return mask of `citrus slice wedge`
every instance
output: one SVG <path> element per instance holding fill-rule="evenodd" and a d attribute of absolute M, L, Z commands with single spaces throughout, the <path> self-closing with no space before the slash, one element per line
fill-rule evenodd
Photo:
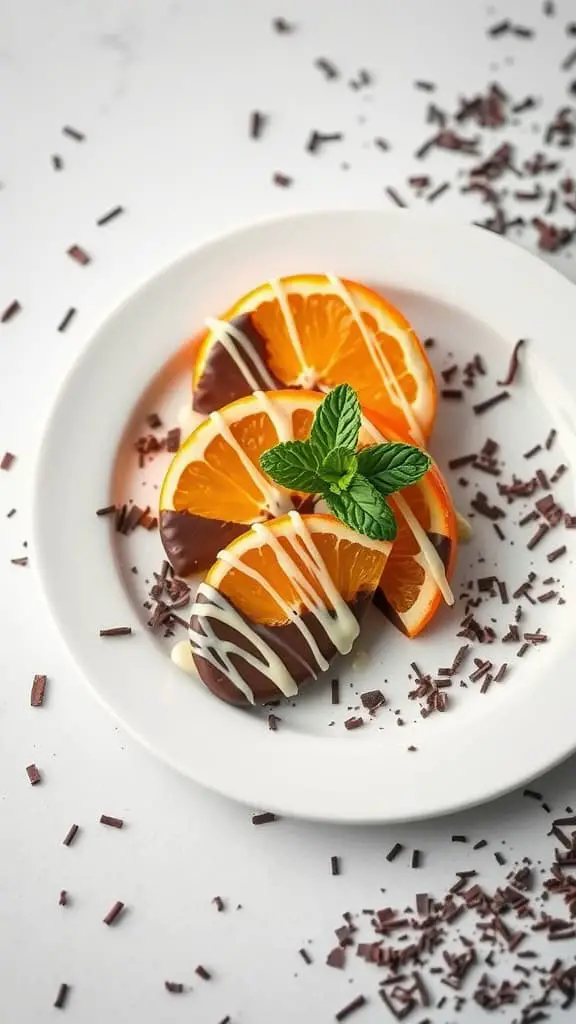
<path fill-rule="evenodd" d="M 238 705 L 297 695 L 301 685 L 325 671 L 335 655 L 349 653 L 359 633 L 359 622 L 375 591 L 392 545 L 363 537 L 330 515 L 302 515 L 294 511 L 264 524 L 256 524 L 221 552 L 199 588 L 192 610 L 189 634 L 195 666 L 205 685 L 220 698 Z"/>
<path fill-rule="evenodd" d="M 235 402 L 214 413 L 191 434 L 168 467 L 160 497 L 159 526 L 167 556 L 178 575 L 185 577 L 210 568 L 220 550 L 255 523 L 262 523 L 291 508 L 312 510 L 313 497 L 281 489 L 263 474 L 258 463 L 262 453 L 282 440 L 307 440 L 322 394 L 297 389 L 265 393 L 259 392 Z M 443 600 L 452 601 L 448 583 L 456 558 L 457 540 L 455 516 L 448 489 L 434 464 L 420 483 L 391 498 L 399 529 L 387 569 L 375 598 L 377 604 L 406 635 L 415 636 L 427 625 Z M 359 441 L 360 446 L 407 439 L 396 434 L 381 416 L 363 417 Z"/>
<path fill-rule="evenodd" d="M 304 274 L 280 278 L 264 283 L 235 303 L 220 320 L 207 320 L 208 330 L 200 345 L 193 373 L 193 404 L 196 411 L 206 414 L 258 388 L 295 387 L 328 389 L 345 382 L 353 386 L 364 409 L 379 411 L 396 431 L 424 447 L 431 431 L 438 401 L 433 372 L 418 337 L 405 317 L 377 292 L 357 282 L 332 275 Z"/>

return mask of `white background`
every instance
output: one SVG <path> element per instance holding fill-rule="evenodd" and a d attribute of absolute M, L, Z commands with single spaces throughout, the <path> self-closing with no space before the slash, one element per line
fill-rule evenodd
<path fill-rule="evenodd" d="M 24 312 L 0 331 L 0 449 L 18 453 L 14 468 L 0 477 L 0 1018 L 8 1024 L 50 1021 L 60 981 L 73 986 L 65 1013 L 78 1023 L 185 1021 L 215 1024 L 229 1013 L 234 1024 L 331 1021 L 339 1008 L 360 991 L 372 1000 L 353 1022 L 380 1021 L 387 1013 L 374 996 L 379 975 L 359 964 L 339 973 L 323 964 L 343 911 L 413 901 L 415 891 L 444 892 L 458 868 L 477 867 L 487 888 L 503 879 L 492 852 L 552 860 L 546 812 L 519 793 L 452 819 L 394 828 L 348 829 L 285 821 L 254 829 L 250 809 L 232 804 L 177 776 L 131 742 L 93 700 L 54 632 L 31 569 L 11 566 L 28 535 L 34 456 L 43 423 L 61 379 L 105 311 L 173 257 L 219 231 L 270 213 L 321 205 L 387 204 L 383 186 L 390 184 L 407 196 L 406 175 L 420 170 L 412 154 L 425 135 L 422 115 L 429 97 L 413 88 L 416 77 L 439 82 L 435 101 L 453 108 L 460 93 L 474 93 L 495 77 L 519 98 L 532 91 L 544 98 L 534 124 L 566 101 L 567 74 L 558 69 L 571 44 L 563 32 L 572 5 L 558 1 L 556 18 L 543 18 L 540 3 L 531 0 L 492 7 L 463 0 L 354 0 L 249 0 L 52 0 L 1 0 L 0 22 L 0 309 L 18 297 Z M 537 785 L 558 813 L 576 799 L 573 760 Z M 537 29 L 535 41 L 487 39 L 485 28 L 505 14 Z M 313 128 L 345 131 L 345 141 L 311 157 L 303 148 Z M 384 856 L 396 840 L 424 851 L 424 868 L 411 872 L 406 854 L 390 865 Z M 437 206 L 472 220 L 481 210 L 453 189 Z M 37 671 L 49 675 L 48 699 L 41 709 L 29 708 L 30 680 Z M 271 115 L 267 131 L 259 142 L 248 140 L 248 113 L 257 107 Z M 327 83 L 312 64 L 318 56 L 330 57 L 343 72 L 341 80 Z M 356 93 L 345 84 L 363 66 L 375 73 L 375 88 Z M 73 242 L 88 248 L 95 262 L 83 269 L 64 255 Z M 105 928 L 101 918 L 118 898 L 129 908 L 116 928 Z M 96 218 L 119 203 L 128 213 L 105 228 L 95 227 Z M 275 35 L 270 20 L 280 14 L 297 24 L 292 35 Z M 164 990 L 164 979 L 191 983 L 193 991 L 173 997 Z M 24 767 L 34 760 L 44 773 L 41 786 L 30 787 Z M 275 170 L 294 176 L 293 188 L 281 191 L 270 183 Z M 125 818 L 122 832 L 98 825 L 101 812 Z M 80 310 L 68 333 L 55 328 L 71 304 Z M 86 133 L 83 145 L 60 134 L 66 123 Z M 444 1024 L 455 1018 L 449 1003 L 443 1011 L 420 1013 Z M 73 847 L 61 841 L 73 821 L 82 828 Z M 193 976 L 198 962 L 215 973 L 211 984 Z M 459 1016 L 473 1024 L 485 1015 L 472 1004 Z M 573 277 L 576 264 L 566 253 L 555 264 Z M 342 857 L 342 876 L 329 875 L 332 854 Z M 392 141 L 390 154 L 373 147 L 376 134 Z M 315 963 L 305 966 L 296 951 L 306 943 Z M 226 899 L 226 913 L 218 914 L 210 902 L 216 894 Z M 61 174 L 50 167 L 53 152 L 65 160 Z M 452 833 L 467 834 L 469 846 L 451 844 Z M 71 894 L 68 908 L 57 906 L 62 887 Z M 482 837 L 490 846 L 474 854 L 471 845 Z M 442 181 L 444 164 L 441 154 L 434 171 Z M 78 587 L 86 586 L 79 558 Z"/>

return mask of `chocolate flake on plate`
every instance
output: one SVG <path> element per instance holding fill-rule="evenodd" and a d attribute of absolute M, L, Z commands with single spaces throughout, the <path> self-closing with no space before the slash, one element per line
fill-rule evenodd
<path fill-rule="evenodd" d="M 85 141 L 86 136 L 78 130 L 70 126 L 67 125 L 62 128 L 62 133 L 75 141 L 80 142 Z"/>
<path fill-rule="evenodd" d="M 255 825 L 259 825 L 272 822 L 278 820 L 277 815 L 271 812 L 263 812 L 252 815 L 252 823 Z"/>
<path fill-rule="evenodd" d="M 42 777 L 40 772 L 36 764 L 32 764 L 26 767 L 26 771 L 31 785 L 35 785 L 41 782 Z"/>
<path fill-rule="evenodd" d="M 43 705 L 46 689 L 47 679 L 46 675 L 36 674 L 33 679 L 30 701 L 32 707 L 39 707 Z"/>
<path fill-rule="evenodd" d="M 116 901 L 114 905 L 110 909 L 103 920 L 103 924 L 104 923 L 109 926 L 113 924 L 119 917 L 125 909 L 125 904 L 121 901 Z"/>
<path fill-rule="evenodd" d="M 77 835 L 80 827 L 76 824 L 72 824 L 69 829 L 63 841 L 63 845 L 67 846 L 71 846 L 75 839 Z"/>
<path fill-rule="evenodd" d="M 366 999 L 363 995 L 359 995 L 353 1000 L 339 1011 L 336 1013 L 335 1017 L 336 1021 L 341 1022 L 345 1020 L 359 1009 L 363 1007 L 366 1003 Z"/>
<path fill-rule="evenodd" d="M 293 183 L 293 178 L 281 172 L 275 172 L 272 179 L 274 184 L 280 187 L 290 187 Z"/>
<path fill-rule="evenodd" d="M 55 1008 L 62 1009 L 65 1007 L 68 998 L 70 987 L 67 983 L 61 983 L 59 987 L 57 995 L 53 1005 Z"/>
<path fill-rule="evenodd" d="M 98 632 L 100 637 L 112 637 L 127 636 L 132 634 L 132 627 L 113 627 L 111 628 L 102 629 Z"/>
<path fill-rule="evenodd" d="M 334 854 L 331 858 L 331 873 L 334 877 L 340 875 L 340 858 Z"/>
<path fill-rule="evenodd" d="M 351 731 L 360 728 L 364 725 L 364 721 L 361 717 L 353 716 L 343 722 L 346 730 Z"/>
<path fill-rule="evenodd" d="M 324 133 L 317 130 L 313 130 L 310 135 L 306 144 L 306 151 L 312 154 L 318 152 L 322 145 L 326 143 L 340 141 L 344 138 L 343 133 L 340 132 Z"/>
<path fill-rule="evenodd" d="M 58 905 L 61 906 L 66 906 L 68 903 L 68 895 L 67 890 L 62 889 L 59 894 Z"/>
<path fill-rule="evenodd" d="M 340 683 L 338 678 L 333 678 L 331 681 L 331 701 L 332 705 L 338 705 L 340 702 Z"/>
<path fill-rule="evenodd" d="M 393 862 L 396 858 L 402 851 L 404 848 L 402 844 L 397 842 L 394 845 L 386 856 L 386 860 L 389 862 Z"/>
<path fill-rule="evenodd" d="M 119 829 L 123 827 L 124 823 L 122 819 L 104 814 L 102 814 L 99 819 L 100 823 L 105 825 Z"/>
<path fill-rule="evenodd" d="M 172 994 L 182 994 L 184 991 L 184 986 L 182 983 L 170 981 L 165 981 L 164 984 L 166 990 Z"/>
<path fill-rule="evenodd" d="M 6 471 L 10 470 L 16 459 L 16 457 L 13 453 L 9 452 L 5 452 L 0 461 L 0 470 L 4 470 Z"/>
<path fill-rule="evenodd" d="M 212 976 L 208 970 L 204 967 L 202 965 L 198 965 L 195 969 L 195 973 L 201 978 L 206 981 L 211 980 Z"/>
<path fill-rule="evenodd" d="M 306 964 L 309 965 L 313 962 L 311 957 L 307 950 L 303 947 L 298 950 L 299 954 Z"/>
<path fill-rule="evenodd" d="M 266 116 L 261 111 L 255 110 L 250 113 L 249 130 L 250 138 L 257 139 L 261 137 L 266 123 Z"/>
<path fill-rule="evenodd" d="M 509 391 L 503 391 L 482 402 L 477 403 L 472 407 L 475 414 L 478 415 L 482 414 L 510 397 Z"/>
<path fill-rule="evenodd" d="M 393 203 L 399 207 L 403 208 L 407 208 L 407 203 L 402 199 L 397 191 L 391 186 L 387 186 L 384 190 Z"/>
<path fill-rule="evenodd" d="M 67 328 L 76 314 L 77 311 L 75 307 L 70 307 L 59 324 L 57 330 L 61 333 L 65 332 Z"/>
<path fill-rule="evenodd" d="M 118 205 L 106 213 L 96 220 L 96 226 L 103 226 L 107 224 L 121 215 L 125 212 L 125 207 Z"/>
<path fill-rule="evenodd" d="M 17 300 L 13 300 L 4 310 L 0 316 L 0 323 L 6 323 L 13 319 L 22 309 L 20 302 Z"/>
<path fill-rule="evenodd" d="M 88 265 L 91 261 L 91 257 L 81 246 L 74 244 L 68 248 L 67 253 L 73 260 L 83 266 Z"/>

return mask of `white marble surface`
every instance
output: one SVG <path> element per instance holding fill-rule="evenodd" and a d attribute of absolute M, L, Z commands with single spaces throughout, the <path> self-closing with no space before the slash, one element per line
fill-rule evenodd
<path fill-rule="evenodd" d="M 556 18 L 543 18 L 541 3 L 529 0 L 494 5 L 460 0 L 356 0 L 354 4 L 340 0 L 210 0 L 99 0 L 4 0 L 0 5 L 0 309 L 17 296 L 24 308 L 19 318 L 0 328 L 0 449 L 19 454 L 12 471 L 0 474 L 0 516 L 16 506 L 13 518 L 0 518 L 1 609 L 0 680 L 0 1018 L 8 1024 L 41 1024 L 54 1018 L 53 1001 L 61 981 L 73 986 L 65 1013 L 77 1023 L 186 1021 L 215 1024 L 229 1014 L 233 1024 L 284 1024 L 327 1021 L 358 991 L 371 1001 L 352 1021 L 367 1024 L 387 1018 L 376 992 L 378 973 L 355 962 L 341 973 L 323 964 L 343 911 L 389 903 L 402 908 L 417 891 L 444 892 L 459 868 L 476 866 L 488 888 L 504 878 L 492 854 L 502 848 L 509 859 L 526 854 L 549 865 L 553 853 L 545 810 L 518 794 L 450 820 L 394 828 L 348 829 L 285 821 L 254 829 L 248 809 L 223 800 L 178 777 L 129 740 L 91 697 L 51 626 L 31 569 L 10 566 L 27 537 L 36 444 L 57 388 L 97 320 L 140 281 L 202 238 L 254 217 L 319 204 L 385 204 L 384 184 L 406 192 L 405 177 L 419 169 L 411 154 L 424 136 L 423 112 L 429 96 L 412 88 L 415 77 L 439 82 L 436 101 L 452 108 L 460 92 L 475 92 L 496 77 L 519 98 L 532 91 L 545 100 L 528 125 L 565 103 L 570 75 L 558 69 L 572 42 L 563 31 L 574 5 L 558 0 Z M 576 801 L 573 760 L 538 783 L 556 812 Z M 536 40 L 486 38 L 485 29 L 504 14 L 536 28 Z M 303 148 L 310 128 L 345 131 L 345 142 L 312 158 Z M 456 1015 L 449 1004 L 412 1017 L 446 1024 L 461 1018 L 474 1024 L 485 1016 L 473 1003 Z M 424 868 L 411 872 L 407 854 L 388 865 L 384 856 L 395 840 L 424 851 Z M 437 206 L 472 220 L 482 208 L 453 190 Z M 256 107 L 271 114 L 266 137 L 256 143 L 247 139 L 247 114 Z M 35 671 L 49 674 L 49 692 L 44 708 L 29 708 L 30 681 Z M 331 58 L 345 73 L 342 81 L 326 82 L 312 64 L 319 55 Z M 345 85 L 361 66 L 374 71 L 375 88 L 355 93 Z M 75 241 L 93 253 L 94 264 L 82 269 L 64 255 Z M 105 928 L 101 919 L 117 898 L 129 908 L 116 928 Z M 120 202 L 128 214 L 104 229 L 95 227 L 95 218 Z M 294 35 L 272 33 L 270 19 L 277 14 L 297 23 Z M 295 176 L 294 188 L 282 191 L 270 183 L 276 169 Z M 173 997 L 164 990 L 165 978 L 192 984 L 193 991 Z M 41 786 L 30 787 L 24 767 L 34 760 L 44 773 Z M 55 328 L 70 304 L 80 310 L 68 333 Z M 101 812 L 125 818 L 122 832 L 98 825 Z M 86 132 L 83 145 L 61 136 L 64 123 Z M 392 151 L 385 155 L 371 144 L 375 134 L 391 139 Z M 61 841 L 73 821 L 82 828 L 73 847 Z M 332 853 L 342 857 L 342 876 L 333 878 L 328 868 Z M 209 984 L 193 975 L 199 962 L 215 973 Z M 308 941 L 314 965 L 305 966 L 296 951 Z M 567 254 L 554 259 L 572 277 L 576 263 Z M 217 894 L 226 899 L 227 911 L 218 915 L 210 901 Z M 55 174 L 50 154 L 60 153 L 66 168 Z M 467 834 L 468 847 L 451 844 L 452 833 Z M 451 153 L 433 165 L 440 181 Z M 70 906 L 57 906 L 62 887 L 70 892 Z M 490 846 L 475 853 L 470 845 L 484 836 Z M 511 1022 L 518 1014 L 509 1007 L 499 1019 Z M 573 962 L 574 947 L 560 951 Z M 550 944 L 540 942 L 548 963 Z"/>

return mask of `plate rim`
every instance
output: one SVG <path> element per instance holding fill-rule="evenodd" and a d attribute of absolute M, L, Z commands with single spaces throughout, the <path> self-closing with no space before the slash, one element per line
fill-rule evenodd
<path fill-rule="evenodd" d="M 146 275 L 135 284 L 125 289 L 122 297 L 110 304 L 105 312 L 95 318 L 95 324 L 85 324 L 80 350 L 64 375 L 45 419 L 33 473 L 32 536 L 35 554 L 35 570 L 43 595 L 59 634 L 81 676 L 102 705 L 107 708 L 129 733 L 155 755 L 181 773 L 223 794 L 254 806 L 262 806 L 249 794 L 242 795 L 236 784 L 228 786 L 200 777 L 182 764 L 181 758 L 175 757 L 130 723 L 106 698 L 102 691 L 90 677 L 78 648 L 67 635 L 61 611 L 55 607 L 54 594 L 48 579 L 51 570 L 46 561 L 43 508 L 40 498 L 43 470 L 61 408 L 85 361 L 98 345 L 101 335 L 115 318 L 122 314 L 150 288 L 167 280 L 209 248 L 229 243 L 263 228 L 268 230 L 311 219 L 370 215 L 396 222 L 420 223 L 441 232 L 446 225 L 470 238 L 489 237 L 495 251 L 503 252 L 505 242 L 509 254 L 513 252 L 512 262 L 530 267 L 560 286 L 571 299 L 576 312 L 576 289 L 572 283 L 547 263 L 511 242 L 469 225 L 454 217 L 441 217 L 434 213 L 375 209 L 369 206 L 311 208 L 262 218 L 215 234 L 186 249 L 155 273 Z M 286 795 L 265 802 L 268 809 L 296 817 L 346 823 L 375 823 L 419 820 L 455 812 L 509 792 L 564 760 L 576 747 L 576 733 L 568 746 L 535 759 L 534 770 L 527 773 L 525 768 L 504 782 L 492 785 L 486 794 L 472 799 L 464 798 L 458 801 L 440 801 L 432 806 L 390 816 L 383 808 L 374 807 L 372 811 L 357 813 L 353 805 L 340 809 L 296 806 Z"/>

